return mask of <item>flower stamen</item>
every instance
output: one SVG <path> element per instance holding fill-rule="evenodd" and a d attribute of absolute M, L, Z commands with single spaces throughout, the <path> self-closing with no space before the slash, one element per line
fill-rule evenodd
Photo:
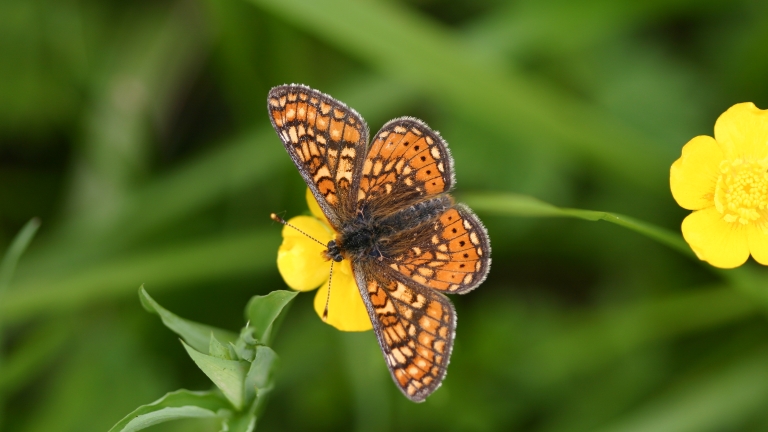
<path fill-rule="evenodd" d="M 722 215 L 724 221 L 731 223 L 737 222 L 743 225 L 754 223 L 763 225 L 768 207 L 768 160 L 755 161 L 740 159 L 722 161 L 720 165 L 720 174 L 716 186 L 714 199 L 716 208 Z"/>

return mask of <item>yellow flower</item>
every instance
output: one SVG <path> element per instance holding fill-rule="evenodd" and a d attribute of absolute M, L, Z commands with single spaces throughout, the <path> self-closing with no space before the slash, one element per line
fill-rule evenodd
<path fill-rule="evenodd" d="M 671 166 L 670 183 L 672 195 L 681 207 L 694 211 L 682 222 L 682 232 L 685 239 L 699 258 L 717 267 L 732 268 L 742 265 L 750 255 L 760 264 L 768 265 L 768 111 L 758 109 L 751 103 L 742 103 L 733 106 L 720 116 L 715 124 L 714 137 L 704 136 L 695 137 L 683 147 L 682 156 Z"/>
<path fill-rule="evenodd" d="M 323 258 L 324 247 L 291 227 L 285 225 L 282 230 L 283 242 L 278 250 L 277 264 L 279 272 L 288 286 L 297 291 L 308 291 L 320 287 L 315 297 L 314 304 L 315 311 L 322 318 L 327 298 L 331 263 Z M 335 263 L 333 269 L 331 295 L 328 304 L 328 316 L 326 322 L 342 331 L 366 331 L 373 327 L 354 278 L 349 259 L 339 263 Z M 325 244 L 335 238 L 335 234 L 310 191 L 307 189 L 307 201 L 313 216 L 297 216 L 287 222 Z"/>

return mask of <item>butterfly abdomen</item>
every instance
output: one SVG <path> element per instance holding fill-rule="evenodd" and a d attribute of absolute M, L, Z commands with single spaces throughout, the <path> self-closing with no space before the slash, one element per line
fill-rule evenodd
<path fill-rule="evenodd" d="M 364 209 L 359 212 L 357 217 L 351 220 L 342 228 L 338 243 L 343 253 L 347 258 L 358 259 L 367 257 L 376 258 L 389 258 L 400 253 L 400 250 L 393 250 L 392 244 L 402 244 L 403 242 L 393 241 L 395 237 L 399 237 L 420 226 L 433 220 L 453 206 L 453 199 L 447 195 L 442 196 L 414 204 L 388 217 L 381 219 L 367 215 Z"/>
<path fill-rule="evenodd" d="M 442 195 L 435 198 L 419 202 L 396 213 L 380 221 L 380 225 L 392 227 L 394 232 L 403 232 L 417 227 L 437 217 L 453 206 L 453 199 L 448 195 Z"/>

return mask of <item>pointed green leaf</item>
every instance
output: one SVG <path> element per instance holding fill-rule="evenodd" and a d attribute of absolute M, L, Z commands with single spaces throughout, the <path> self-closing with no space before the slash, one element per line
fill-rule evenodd
<path fill-rule="evenodd" d="M 208 353 L 212 356 L 223 359 L 227 360 L 231 360 L 234 358 L 230 349 L 230 345 L 225 345 L 218 341 L 213 333 L 211 333 L 209 346 Z"/>
<path fill-rule="evenodd" d="M 141 406 L 126 416 L 108 431 L 111 432 L 128 432 L 140 430 L 162 422 L 187 418 L 198 418 L 221 417 L 225 420 L 231 413 L 227 410 L 231 407 L 226 399 L 216 392 L 196 392 L 185 390 L 179 390 L 167 394 L 153 403 Z"/>
<path fill-rule="evenodd" d="M 252 432 L 255 430 L 256 422 L 256 418 L 255 414 L 251 411 L 250 411 L 234 417 L 227 421 L 227 425 L 228 427 L 227 432 Z"/>
<path fill-rule="evenodd" d="M 272 376 L 277 363 L 278 357 L 276 353 L 270 348 L 262 345 L 256 347 L 255 357 L 246 376 L 245 384 L 246 400 L 250 401 L 258 395 L 260 396 L 263 392 L 268 392 L 272 387 Z"/>
<path fill-rule="evenodd" d="M 239 412 L 244 406 L 244 382 L 249 365 L 246 361 L 227 360 L 204 354 L 196 350 L 182 341 L 182 343 L 190 356 L 197 365 L 213 382 Z"/>
<path fill-rule="evenodd" d="M 237 335 L 232 332 L 203 324 L 184 319 L 172 313 L 161 306 L 149 296 L 143 285 L 139 288 L 139 296 L 143 306 L 147 311 L 155 313 L 159 315 L 166 326 L 180 336 L 191 346 L 201 352 L 207 353 L 209 348 L 211 334 L 214 334 L 219 341 L 229 342 L 237 340 Z"/>
<path fill-rule="evenodd" d="M 277 362 L 278 358 L 277 354 L 270 348 L 266 346 L 258 346 L 256 352 L 256 356 L 248 373 L 246 382 L 256 388 L 267 388 L 271 383 L 272 374 Z"/>
<path fill-rule="evenodd" d="M 271 337 L 274 332 L 275 322 L 278 317 L 290 302 L 298 293 L 294 291 L 277 290 L 272 292 L 265 296 L 253 296 L 246 307 L 246 318 L 255 330 L 253 336 L 264 344 L 269 344 L 271 341 Z"/>

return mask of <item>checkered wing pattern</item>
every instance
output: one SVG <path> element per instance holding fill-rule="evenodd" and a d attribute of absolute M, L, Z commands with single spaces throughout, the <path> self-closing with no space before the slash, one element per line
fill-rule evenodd
<path fill-rule="evenodd" d="M 456 318 L 453 306 L 444 295 L 417 285 L 403 283 L 394 279 L 372 262 L 362 261 L 353 264 L 356 279 L 372 321 L 378 341 L 393 379 L 405 396 L 415 402 L 421 402 L 439 387 L 445 375 L 453 345 Z"/>
<path fill-rule="evenodd" d="M 340 227 L 341 221 L 353 214 L 355 203 L 352 198 L 359 182 L 355 175 L 359 172 L 365 159 L 366 149 L 369 132 L 367 125 L 361 116 L 351 108 L 327 95 L 302 85 L 285 85 L 273 88 L 268 95 L 268 107 L 272 124 L 292 159 L 329 220 L 336 228 Z"/>
<path fill-rule="evenodd" d="M 444 292 L 463 294 L 479 286 L 485 279 L 490 267 L 490 244 L 485 228 L 475 214 L 467 207 L 460 204 L 447 210 L 434 220 L 425 223 L 414 230 L 402 232 L 392 237 L 391 242 L 400 246 L 392 249 L 402 251 L 382 264 L 395 271 L 397 279 L 405 281 L 412 281 L 429 288 Z"/>
<path fill-rule="evenodd" d="M 384 125 L 372 141 L 362 169 L 360 185 L 357 196 L 358 208 L 364 208 L 375 216 L 384 216 L 393 210 L 391 203 L 397 203 L 398 208 L 404 208 L 413 203 L 425 200 L 449 190 L 453 185 L 453 161 L 445 143 L 439 135 L 418 119 L 407 117 L 402 117 L 391 121 Z"/>

